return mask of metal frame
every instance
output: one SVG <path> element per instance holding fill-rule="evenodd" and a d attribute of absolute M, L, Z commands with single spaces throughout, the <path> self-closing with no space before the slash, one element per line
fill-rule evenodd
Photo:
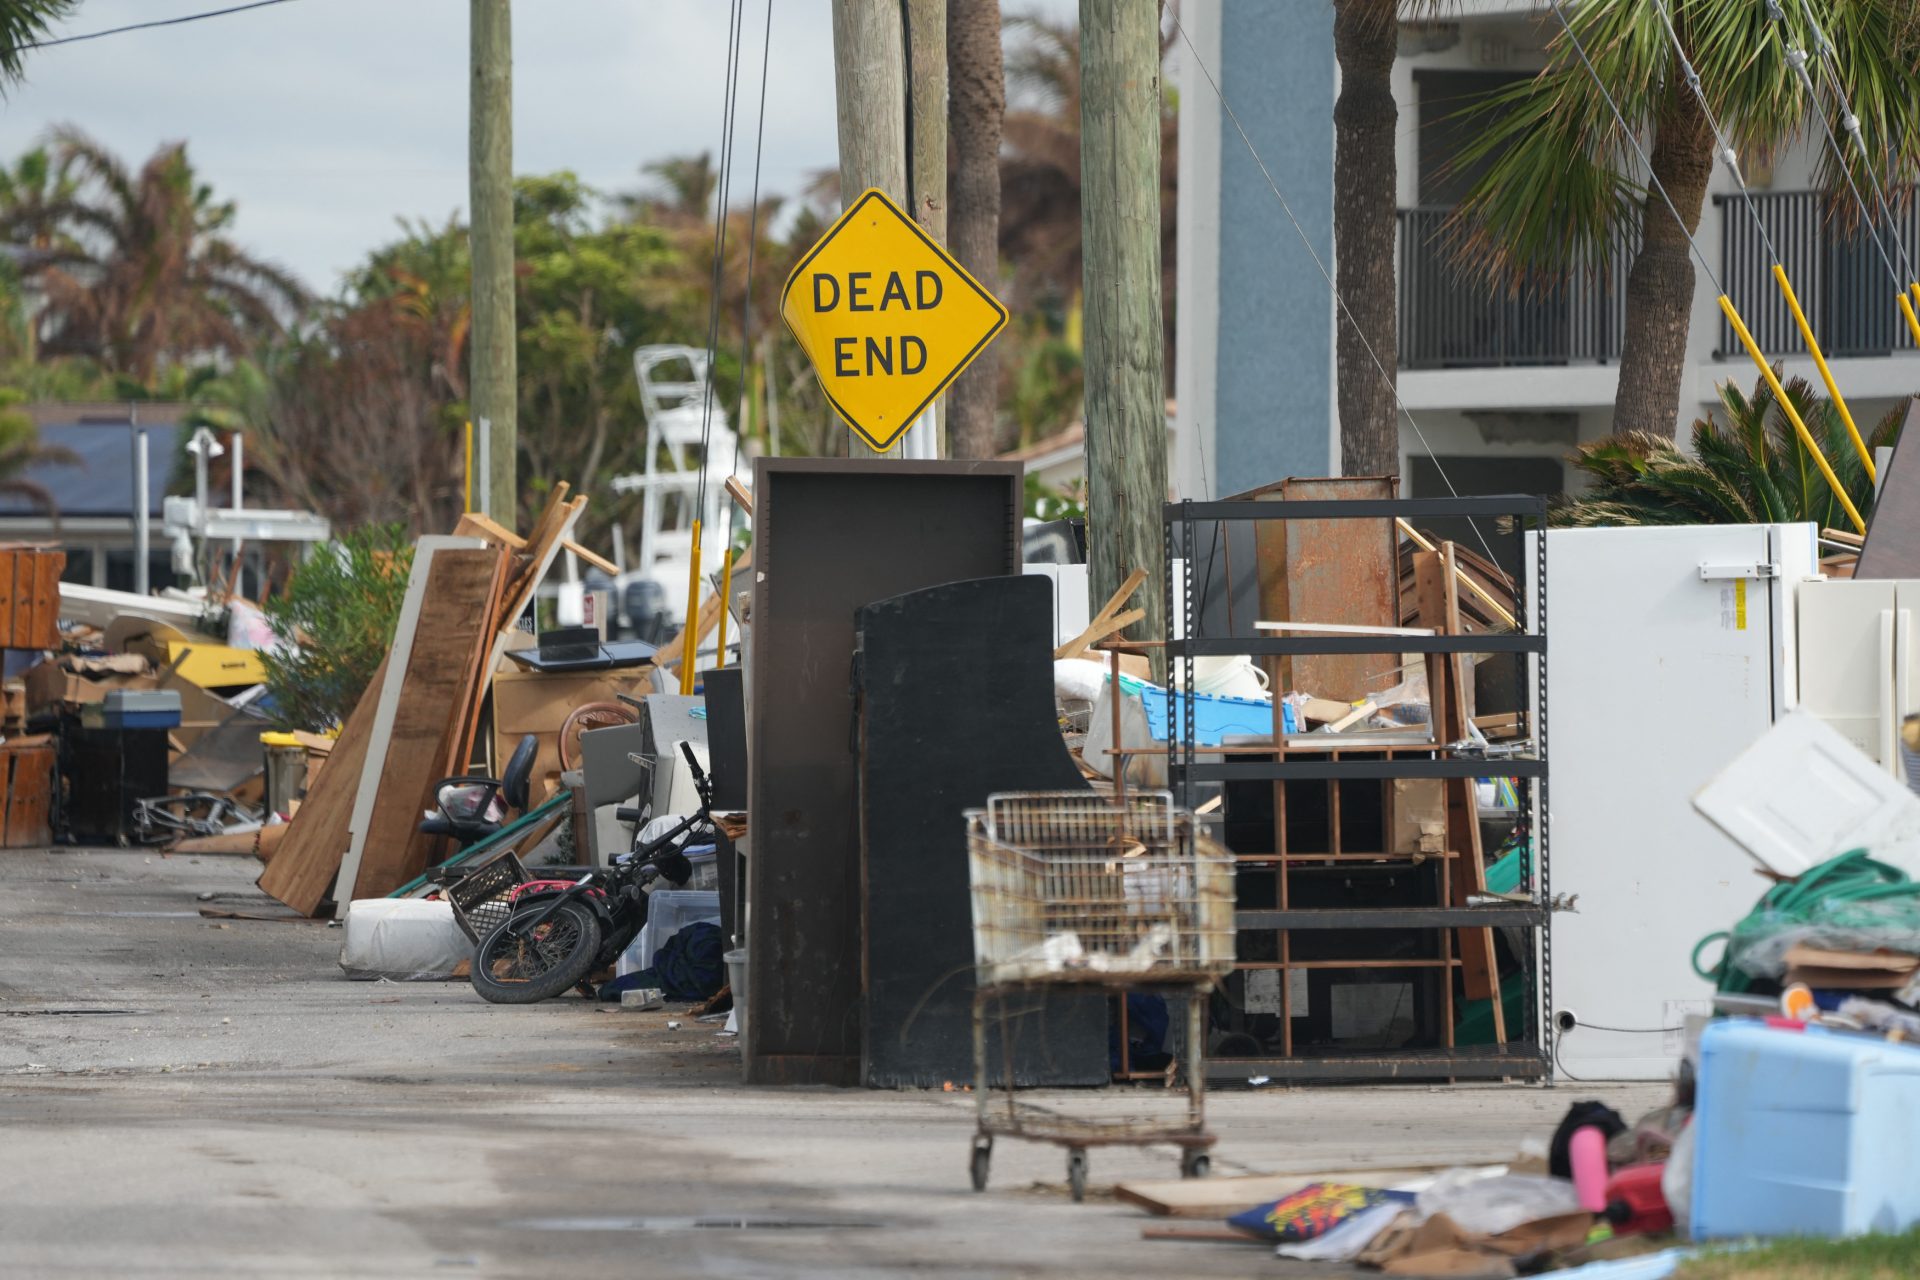
<path fill-rule="evenodd" d="M 1250 1070 L 1276 1079 L 1533 1078 L 1551 1082 L 1553 1055 L 1548 799 L 1546 537 L 1536 537 L 1534 556 L 1526 555 L 1526 533 L 1545 529 L 1545 498 L 1514 496 L 1429 499 L 1333 500 L 1240 499 L 1172 502 L 1163 506 L 1165 616 L 1181 623 L 1180 639 L 1168 638 L 1169 686 L 1181 710 L 1168 750 L 1169 778 L 1184 807 L 1191 809 L 1197 782 L 1483 777 L 1492 774 L 1525 780 L 1520 790 L 1531 836 L 1531 854 L 1523 859 L 1522 882 L 1534 902 L 1509 906 L 1237 911 L 1238 928 L 1279 932 L 1306 930 L 1520 928 L 1537 931 L 1521 962 L 1532 970 L 1523 1036 L 1495 1046 L 1217 1060 L 1208 1071 L 1223 1080 L 1244 1078 Z M 1519 557 L 1517 613 L 1530 627 L 1520 634 L 1441 636 L 1206 636 L 1193 566 L 1199 527 L 1236 521 L 1374 519 L 1417 520 L 1424 517 L 1508 518 Z M 1227 654 L 1277 655 L 1381 653 L 1453 654 L 1490 652 L 1528 655 L 1538 713 L 1530 718 L 1536 758 L 1501 760 L 1453 756 L 1442 748 L 1429 749 L 1429 758 L 1337 759 L 1331 742 L 1323 759 L 1288 761 L 1277 740 L 1273 763 L 1229 759 L 1202 763 L 1196 737 L 1191 665 L 1177 658 Z M 1240 969 L 1367 968 L 1412 971 L 1441 967 L 1445 974 L 1444 1017 L 1452 1019 L 1451 976 L 1455 961 L 1450 943 L 1439 960 L 1305 961 L 1245 962 Z M 1257 865 L 1275 858 L 1248 855 L 1241 860 Z M 1290 874 L 1283 858 L 1275 874 Z"/>

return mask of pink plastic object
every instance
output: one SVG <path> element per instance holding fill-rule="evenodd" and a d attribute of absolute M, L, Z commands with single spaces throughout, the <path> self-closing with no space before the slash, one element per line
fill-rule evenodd
<path fill-rule="evenodd" d="M 1582 1208 L 1593 1213 L 1605 1212 L 1608 1203 L 1607 1188 L 1609 1173 L 1606 1152 L 1606 1138 L 1600 1127 L 1584 1126 L 1574 1131 L 1569 1142 L 1568 1155 L 1573 1181 Z"/>

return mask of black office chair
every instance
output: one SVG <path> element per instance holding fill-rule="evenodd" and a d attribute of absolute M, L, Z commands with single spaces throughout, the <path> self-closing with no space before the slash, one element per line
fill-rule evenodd
<path fill-rule="evenodd" d="M 540 744 L 536 735 L 526 734 L 519 741 L 499 779 L 475 775 L 463 775 L 444 779 L 433 789 L 439 812 L 422 820 L 418 829 L 425 834 L 452 836 L 462 849 L 501 830 L 510 811 L 527 811 L 530 780 Z"/>

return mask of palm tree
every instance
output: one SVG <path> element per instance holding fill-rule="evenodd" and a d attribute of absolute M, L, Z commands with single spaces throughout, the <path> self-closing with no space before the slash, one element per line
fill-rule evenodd
<path fill-rule="evenodd" d="M 1352 476 L 1393 475 L 1399 471 L 1398 421 L 1393 382 L 1397 360 L 1397 293 L 1395 276 L 1397 111 L 1391 81 L 1399 35 L 1396 0 L 1334 0 L 1334 36 L 1341 86 L 1334 113 L 1336 143 L 1333 212 L 1338 290 L 1345 304 L 1337 323 L 1336 384 L 1341 437 L 1341 473 Z"/>
<path fill-rule="evenodd" d="M 0 0 L 0 91 L 21 78 L 23 71 L 23 57 L 27 46 L 46 36 L 52 23 L 71 12 L 78 0 Z"/>
<path fill-rule="evenodd" d="M 1579 447 L 1569 461 L 1593 480 L 1590 489 L 1555 509 L 1553 522 L 1570 526 L 1811 522 L 1823 527 L 1847 527 L 1845 512 L 1763 379 L 1749 397 L 1730 381 L 1718 387 L 1726 423 L 1703 417 L 1692 424 L 1691 454 L 1682 451 L 1671 437 L 1648 432 L 1620 433 Z M 1835 407 L 1801 378 L 1784 381 L 1786 395 L 1822 449 L 1854 506 L 1864 515 L 1871 511 L 1875 489 Z M 1867 435 L 1869 449 L 1893 445 L 1898 438 L 1909 407 L 1902 405 L 1889 412 Z"/>
<path fill-rule="evenodd" d="M 242 357 L 263 337 L 275 336 L 309 303 L 306 289 L 287 272 L 245 253 L 224 235 L 235 215 L 233 203 L 215 201 L 210 189 L 197 181 L 183 144 L 163 145 L 136 174 L 96 143 L 71 128 L 56 132 L 57 164 L 75 180 L 75 189 L 52 209 L 69 241 L 52 249 L 31 279 L 44 296 L 40 338 L 44 355 L 87 355 L 145 382 L 164 361 L 184 361 L 214 353 Z"/>
<path fill-rule="evenodd" d="M 615 196 L 614 203 L 629 220 L 662 224 L 710 226 L 718 183 L 718 174 L 710 151 L 690 155 L 673 156 L 641 166 L 641 174 L 652 181 L 643 191 Z"/>
<path fill-rule="evenodd" d="M 1455 215 L 1451 230 L 1463 259 L 1513 285 L 1605 265 L 1621 238 L 1639 239 L 1626 288 L 1626 334 L 1620 361 L 1614 428 L 1666 437 L 1674 436 L 1695 279 L 1687 241 L 1698 225 L 1715 159 L 1713 131 L 1683 75 L 1656 0 L 1579 4 L 1569 19 L 1598 75 L 1589 74 L 1563 32 L 1552 42 L 1549 64 L 1533 79 L 1494 93 L 1474 109 L 1485 130 L 1458 163 L 1488 165 Z M 1735 148 L 1746 154 L 1769 153 L 1807 134 L 1811 115 L 1788 63 L 1788 48 L 1766 5 L 1704 0 L 1663 0 L 1715 115 Z M 1890 159 L 1881 180 L 1893 186 L 1911 182 L 1920 168 L 1920 94 L 1913 91 L 1912 67 L 1920 56 L 1920 29 L 1913 24 L 1911 0 L 1830 0 L 1828 25 L 1838 66 L 1868 138 Z M 1614 123 L 1608 93 L 1634 129 L 1650 136 L 1650 169 L 1678 210 L 1682 227 L 1639 169 L 1629 141 Z M 1795 48 L 1815 48 L 1800 5 L 1784 4 Z M 1825 181 L 1838 188 L 1844 177 L 1829 155 L 1823 162 Z"/>
<path fill-rule="evenodd" d="M 953 166 L 949 184 L 948 236 L 951 248 L 966 270 L 992 289 L 999 274 L 998 230 L 1001 212 L 1000 158 L 1006 102 L 1004 61 L 999 0 L 954 0 L 948 14 L 949 128 Z M 951 455 L 957 458 L 989 458 L 995 454 L 999 369 L 997 344 L 989 344 L 949 391 L 947 421 Z"/>
<path fill-rule="evenodd" d="M 1076 23 L 1028 15 L 1010 20 L 1006 72 L 1012 106 L 1005 115 L 1001 183 L 1000 249 L 1013 268 L 1011 307 L 1017 312 L 1054 308 L 1067 312 L 1066 330 L 1076 331 L 1082 268 L 1080 185 L 1080 34 Z M 1160 198 L 1164 369 L 1171 384 L 1175 314 L 1178 141 L 1177 119 L 1169 97 L 1162 112 Z M 1162 58 L 1171 46 L 1171 35 L 1162 33 Z"/>

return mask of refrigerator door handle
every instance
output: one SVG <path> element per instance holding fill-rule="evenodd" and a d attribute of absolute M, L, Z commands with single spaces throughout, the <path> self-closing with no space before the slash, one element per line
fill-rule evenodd
<path fill-rule="evenodd" d="M 1901 745 L 1901 731 L 1906 718 L 1914 713 L 1910 675 L 1913 643 L 1912 630 L 1912 610 L 1899 608 L 1895 613 L 1893 667 L 1894 700 L 1887 737 L 1888 763 L 1895 778 L 1905 779 L 1904 756 Z"/>
<path fill-rule="evenodd" d="M 1879 648 L 1876 746 L 1881 766 L 1897 777 L 1902 774 L 1896 747 L 1899 724 L 1900 682 L 1896 675 L 1899 654 L 1896 636 L 1901 629 L 1897 625 L 1896 610 L 1879 611 Z"/>

